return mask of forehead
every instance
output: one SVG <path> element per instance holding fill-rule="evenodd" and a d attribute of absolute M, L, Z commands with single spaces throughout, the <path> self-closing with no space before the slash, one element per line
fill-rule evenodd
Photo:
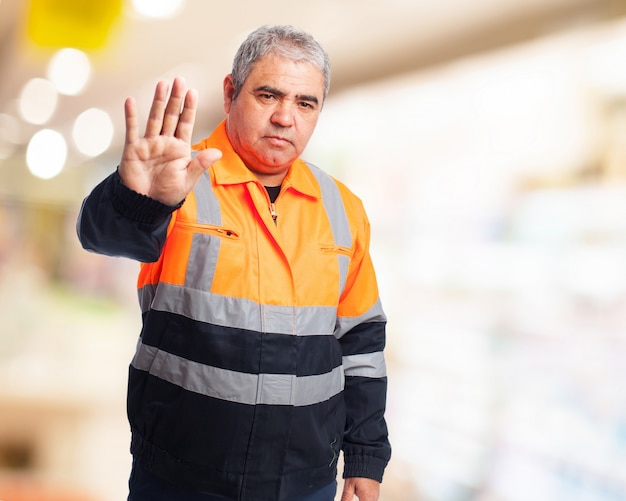
<path fill-rule="evenodd" d="M 321 100 L 323 96 L 325 83 L 322 70 L 314 64 L 303 61 L 296 61 L 280 56 L 270 54 L 264 56 L 254 63 L 250 72 L 243 85 L 253 88 L 264 85 L 270 85 L 288 93 L 293 90 L 301 93 L 305 91 L 309 94 L 318 96 Z"/>

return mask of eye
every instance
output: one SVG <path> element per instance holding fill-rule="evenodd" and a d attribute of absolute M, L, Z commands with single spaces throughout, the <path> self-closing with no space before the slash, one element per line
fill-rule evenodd
<path fill-rule="evenodd" d="M 261 93 L 260 95 L 259 93 L 259 98 L 263 100 L 269 101 L 275 99 L 275 97 L 273 94 L 267 93 Z"/>

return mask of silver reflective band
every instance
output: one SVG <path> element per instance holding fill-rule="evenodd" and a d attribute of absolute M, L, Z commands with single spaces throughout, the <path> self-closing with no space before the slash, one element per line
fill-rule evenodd
<path fill-rule="evenodd" d="M 258 332 L 304 336 L 311 335 L 327 335 L 334 332 L 336 321 L 336 306 L 305 306 L 299 307 L 291 306 L 263 305 L 248 299 L 225 296 L 177 285 L 161 283 L 157 285 L 147 285 L 138 290 L 139 302 L 144 313 L 151 309 L 179 314 L 188 318 L 213 325 L 237 328 Z"/>
<path fill-rule="evenodd" d="M 326 212 L 328 216 L 335 243 L 339 247 L 352 248 L 352 235 L 348 219 L 343 201 L 337 185 L 333 178 L 313 164 L 307 163 L 307 165 L 319 183 L 322 194 L 322 201 Z M 345 287 L 349 266 L 349 259 L 345 256 L 338 255 L 340 279 L 338 299 L 343 292 Z"/>
<path fill-rule="evenodd" d="M 307 165 L 319 183 L 322 195 L 322 200 L 325 208 L 328 215 L 334 239 L 336 245 L 348 248 L 352 248 L 352 236 L 348 219 L 342 198 L 335 180 L 329 175 L 313 164 L 307 163 Z"/>
<path fill-rule="evenodd" d="M 248 374 L 214 367 L 195 362 L 144 344 L 140 340 L 133 360 L 131 364 L 135 369 L 145 371 L 154 376 L 193 392 L 227 401 L 251 405 L 258 404 L 304 406 L 323 402 L 343 391 L 345 379 L 342 366 L 337 367 L 330 372 L 319 375 L 298 377 L 294 375 L 282 374 Z"/>
<path fill-rule="evenodd" d="M 370 309 L 361 315 L 350 317 L 338 316 L 334 334 L 337 339 L 339 339 L 353 328 L 358 325 L 371 322 L 386 322 L 386 317 L 383 311 L 380 299 L 379 297 Z"/>
<path fill-rule="evenodd" d="M 345 373 L 345 376 L 359 376 L 373 378 L 379 378 L 386 377 L 386 365 L 383 351 L 373 353 L 353 355 L 343 357 L 343 365 Z"/>

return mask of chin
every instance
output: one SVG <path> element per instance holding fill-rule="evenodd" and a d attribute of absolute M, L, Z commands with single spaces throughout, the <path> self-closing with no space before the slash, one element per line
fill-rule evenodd
<path fill-rule="evenodd" d="M 286 157 L 271 157 L 262 159 L 262 164 L 267 166 L 268 170 L 273 171 L 283 168 L 288 168 L 294 161 L 297 157 L 291 157 L 284 158 Z"/>

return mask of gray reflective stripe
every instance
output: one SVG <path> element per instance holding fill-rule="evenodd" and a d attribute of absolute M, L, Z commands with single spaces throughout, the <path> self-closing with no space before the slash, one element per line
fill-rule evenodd
<path fill-rule="evenodd" d="M 138 297 L 140 308 L 142 313 L 146 313 L 151 307 L 152 301 L 154 297 L 156 291 L 157 285 L 153 284 L 148 284 L 138 289 Z"/>
<path fill-rule="evenodd" d="M 218 236 L 202 233 L 193 233 L 192 242 L 189 255 L 185 280 L 185 285 L 193 289 L 203 289 L 207 290 L 211 288 L 213 281 L 222 238 Z"/>
<path fill-rule="evenodd" d="M 148 285 L 139 290 L 139 299 L 144 313 L 151 309 L 170 312 L 182 315 L 195 320 L 215 325 L 245 329 L 258 332 L 305 336 L 310 335 L 328 335 L 334 332 L 336 321 L 336 308 L 328 306 L 310 306 L 302 307 L 267 305 L 261 305 L 251 300 L 225 296 L 165 283 L 161 283 L 157 286 Z"/>
<path fill-rule="evenodd" d="M 346 376 L 359 376 L 373 378 L 380 378 L 386 376 L 386 365 L 383 352 L 374 352 L 376 353 L 361 354 L 345 356 L 343 358 L 343 365 Z"/>
<path fill-rule="evenodd" d="M 308 163 L 306 164 L 319 182 L 322 195 L 322 199 L 326 212 L 328 216 L 335 245 L 349 249 L 352 247 L 352 235 L 347 215 L 343 201 L 337 185 L 333 178 L 313 164 Z M 343 292 L 347 278 L 349 266 L 349 258 L 342 254 L 338 255 L 340 277 L 339 298 Z"/>
<path fill-rule="evenodd" d="M 197 215 L 197 222 L 207 224 L 218 226 L 221 226 L 222 222 L 220 205 L 212 187 L 212 183 L 208 172 L 205 172 L 196 185 L 194 189 L 194 193 L 196 201 Z"/>
<path fill-rule="evenodd" d="M 252 405 L 257 404 L 304 406 L 323 402 L 343 391 L 345 378 L 341 366 L 326 374 L 298 377 L 293 375 L 275 374 L 249 374 L 214 367 L 194 362 L 144 344 L 140 340 L 132 365 L 135 369 L 141 370 L 192 392 L 228 401 Z"/>
<path fill-rule="evenodd" d="M 323 203 L 330 220 L 331 227 L 335 242 L 339 246 L 350 248 L 352 244 L 352 237 L 349 222 L 339 189 L 333 178 L 313 164 L 307 163 L 307 165 L 318 181 L 321 189 Z"/>
<path fill-rule="evenodd" d="M 213 282 L 218 257 L 221 243 L 221 238 L 207 234 L 194 233 L 188 261 L 185 283 L 190 288 L 209 290 Z M 218 227 L 222 224 L 220 205 L 214 192 L 209 174 L 205 172 L 196 185 L 194 189 L 196 208 L 197 222 Z"/>
<path fill-rule="evenodd" d="M 358 325 L 369 322 L 386 322 L 386 318 L 379 298 L 370 309 L 361 315 L 350 317 L 337 317 L 337 321 L 335 331 L 335 337 L 339 339 L 353 328 Z"/>

